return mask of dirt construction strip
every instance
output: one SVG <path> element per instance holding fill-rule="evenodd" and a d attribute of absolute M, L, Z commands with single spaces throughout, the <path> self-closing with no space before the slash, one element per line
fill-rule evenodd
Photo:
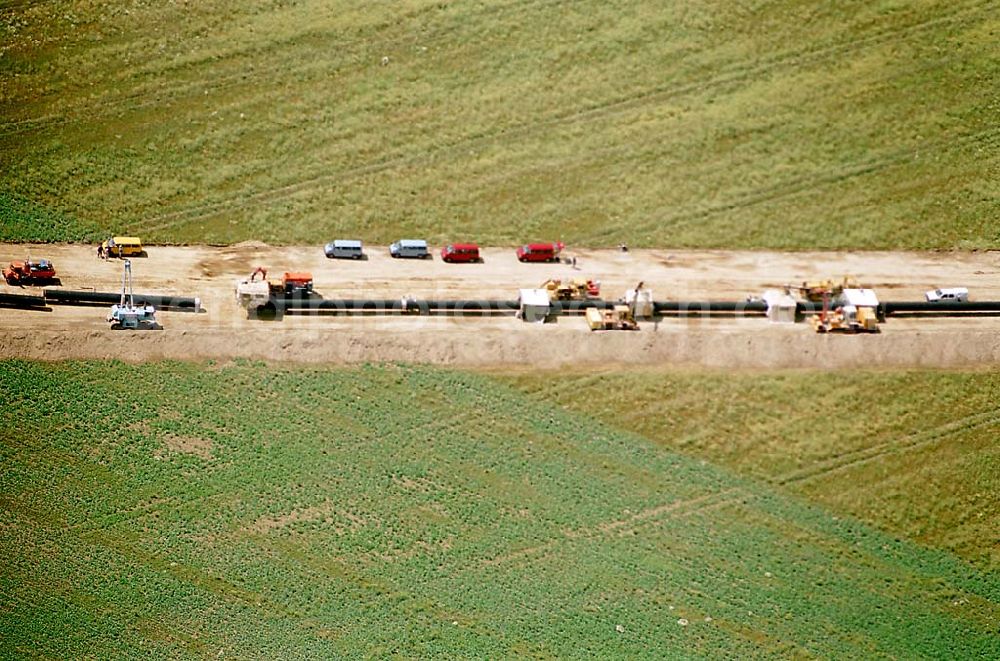
<path fill-rule="evenodd" d="M 738 300 L 782 284 L 849 275 L 874 288 L 882 300 L 921 300 L 927 288 L 968 286 L 972 300 L 1000 300 L 1000 253 L 790 253 L 699 251 L 568 251 L 564 256 L 577 258 L 577 264 L 519 264 L 510 248 L 486 248 L 482 264 L 445 264 L 439 260 L 392 260 L 383 247 L 366 247 L 370 259 L 356 262 L 325 259 L 320 246 L 271 248 L 257 243 L 225 247 L 148 247 L 148 257 L 132 260 L 136 292 L 201 297 L 206 313 L 158 312 L 164 331 L 110 331 L 104 307 L 53 307 L 48 311 L 0 309 L 0 357 L 43 359 L 199 360 L 240 358 L 311 363 L 395 361 L 471 366 L 668 365 L 732 368 L 808 367 L 960 367 L 1000 365 L 1000 317 L 939 318 L 890 318 L 877 336 L 817 336 L 807 324 L 777 325 L 763 319 L 667 318 L 642 324 L 640 332 L 589 332 L 582 317 L 561 317 L 556 324 L 525 324 L 509 316 L 479 318 L 288 315 L 277 321 L 249 320 L 233 301 L 233 282 L 261 264 L 272 272 L 311 270 L 317 292 L 325 298 L 516 298 L 518 288 L 536 286 L 548 278 L 586 277 L 601 280 L 604 299 L 615 299 L 642 279 L 658 300 Z M 31 257 L 53 259 L 65 289 L 116 291 L 121 281 L 121 262 L 97 260 L 94 245 L 0 245 L 0 262 Z M 9 293 L 39 293 L 37 288 L 3 287 Z"/>

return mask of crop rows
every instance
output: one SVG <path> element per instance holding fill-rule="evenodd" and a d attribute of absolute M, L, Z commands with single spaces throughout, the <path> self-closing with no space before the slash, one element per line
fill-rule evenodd
<path fill-rule="evenodd" d="M 534 397 L 584 413 L 692 456 L 724 465 L 738 473 L 767 481 L 839 512 L 849 513 L 892 532 L 956 554 L 990 571 L 1000 567 L 1000 554 L 992 540 L 992 526 L 1000 507 L 994 467 L 1000 458 L 994 439 L 1000 424 L 996 406 L 1000 393 L 1000 377 L 994 372 L 894 372 L 862 371 L 822 374 L 804 372 L 765 377 L 755 374 L 718 374 L 684 375 L 656 372 L 596 376 L 582 372 L 553 380 L 529 373 L 503 378 Z"/>
<path fill-rule="evenodd" d="M 74 217 L 54 211 L 0 191 L 0 236 L 9 241 L 42 241 L 46 242 L 90 240 L 97 239 L 100 235 L 98 230 Z"/>
<path fill-rule="evenodd" d="M 848 657 L 916 654 L 997 656 L 990 621 L 997 613 L 998 585 L 949 555 L 913 546 L 721 470 L 511 389 L 488 376 L 400 366 L 297 370 L 245 363 L 230 365 L 83 363 L 45 364 L 0 362 L 0 496 L 3 500 L 0 550 L 9 561 L 0 579 L 0 655 L 169 657 L 177 654 L 292 657 L 383 656 L 501 657 L 535 655 L 582 657 L 745 656 L 794 653 Z M 959 599 L 976 606 L 973 619 L 951 605 Z"/>
<path fill-rule="evenodd" d="M 70 13 L 46 3 L 9 11 L 3 60 L 11 73 L 0 115 L 0 192 L 48 211 L 0 220 L 0 240 L 76 240 L 107 232 L 138 234 L 151 243 L 232 243 L 248 239 L 292 245 L 343 234 L 382 244 L 408 234 L 439 242 L 461 238 L 499 246 L 548 235 L 581 246 L 613 245 L 754 248 L 984 248 L 998 245 L 990 221 L 996 214 L 996 62 L 991 49 L 996 20 L 990 2 L 929 0 L 888 10 L 862 1 L 804 6 L 799 3 L 566 2 L 562 0 L 414 3 L 405 11 L 333 6 L 314 0 L 259 9 L 225 0 L 205 0 L 197 13 L 175 5 L 146 5 L 115 13 L 75 3 Z"/>

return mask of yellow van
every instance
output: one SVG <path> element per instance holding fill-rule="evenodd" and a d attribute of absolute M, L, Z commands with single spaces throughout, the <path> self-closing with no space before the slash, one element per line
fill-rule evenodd
<path fill-rule="evenodd" d="M 144 250 L 140 239 L 136 237 L 118 236 L 114 236 L 103 242 L 102 246 L 106 255 L 110 257 L 119 257 L 136 256 L 144 254 Z"/>

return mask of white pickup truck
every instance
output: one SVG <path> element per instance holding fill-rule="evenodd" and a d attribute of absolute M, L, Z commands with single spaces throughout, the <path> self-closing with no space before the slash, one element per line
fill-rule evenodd
<path fill-rule="evenodd" d="M 928 302 L 963 302 L 968 300 L 968 289 L 963 287 L 955 288 L 940 288 L 926 292 L 925 297 Z"/>

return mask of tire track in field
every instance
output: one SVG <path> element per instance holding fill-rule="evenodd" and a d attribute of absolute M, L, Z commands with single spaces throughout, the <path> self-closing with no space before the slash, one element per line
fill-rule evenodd
<path fill-rule="evenodd" d="M 8 0 L 6 1 L 0 2 L 0 13 L 20 9 L 41 5 L 50 4 L 53 0 Z"/>
<path fill-rule="evenodd" d="M 286 67 L 274 63 L 276 58 L 269 58 L 264 65 L 255 67 L 250 75 L 244 69 L 212 78 L 210 82 L 203 80 L 189 80 L 149 89 L 136 90 L 102 102 L 99 110 L 89 106 L 77 110 L 89 119 L 100 118 L 123 112 L 131 112 L 176 101 L 208 87 L 214 92 L 224 91 L 247 83 L 249 75 L 254 78 L 281 75 L 287 78 L 313 70 L 325 71 L 329 64 L 310 58 L 298 66 Z M 416 37 L 401 39 L 386 36 L 376 41 L 362 38 L 340 41 L 336 45 L 341 49 L 363 46 L 368 50 L 375 50 L 387 44 L 393 44 L 393 49 L 436 40 L 458 31 L 461 26 L 454 23 Z M 0 124 L 0 138 L 66 125 L 77 119 L 64 114 L 50 114 L 40 117 L 22 119 Z M 531 6 L 559 5 L 566 0 L 515 0 L 503 5 L 484 5 L 469 14 L 470 18 L 477 20 L 514 11 L 522 11 Z M 151 83 L 173 71 L 208 65 L 216 66 L 221 62 L 207 58 L 200 62 L 172 65 L 148 74 L 139 83 Z M 241 57 L 258 52 L 254 49 L 241 49 L 227 55 L 224 61 L 238 64 Z M 411 18 L 425 12 L 439 9 L 435 4 L 410 13 Z M 397 26 L 392 22 L 385 22 L 375 27 L 376 31 L 392 29 Z M 288 41 L 273 45 L 278 49 L 289 46 Z M 132 105 L 128 102 L 145 99 Z"/>
<path fill-rule="evenodd" d="M 967 14 L 974 14 L 979 5 L 974 1 L 970 7 L 955 9 L 951 14 L 895 29 L 888 29 L 866 36 L 800 52 L 794 51 L 766 58 L 749 67 L 735 67 L 732 72 L 745 71 L 744 75 L 734 77 L 730 82 L 739 82 L 758 70 L 762 72 L 784 63 L 794 63 L 803 56 L 828 56 L 852 47 L 880 43 L 890 37 L 906 36 L 945 23 L 957 21 Z M 730 74 L 725 73 L 713 80 L 676 87 L 657 88 L 573 112 L 544 119 L 537 123 L 539 128 L 565 121 L 577 121 L 605 115 L 616 110 L 621 112 L 662 95 L 683 95 L 697 92 L 725 82 L 725 76 Z M 150 91 L 138 91 L 125 95 L 118 104 L 95 116 L 100 117 L 123 111 L 133 111 L 175 100 L 193 89 L 202 89 L 206 84 L 202 81 L 190 81 Z M 72 119 L 63 115 L 49 115 L 41 118 L 31 118 L 0 125 L 0 138 L 70 123 Z M 480 136 L 473 136 L 444 147 L 443 151 L 462 148 L 484 139 L 498 139 L 508 131 L 516 133 L 533 125 L 526 123 Z M 480 14 L 494 14 L 528 5 L 541 6 L 559 4 L 561 0 L 518 0 L 500 7 L 488 6 Z M 244 71 L 237 71 L 214 81 L 212 87 L 216 92 L 245 83 L 247 75 Z M 312 61 L 302 66 L 286 70 L 277 65 L 254 70 L 254 76 L 282 73 L 291 74 L 316 68 L 317 64 Z M 423 36 L 423 41 L 457 31 L 458 27 L 453 25 Z M 121 102 L 143 97 L 150 94 L 156 95 L 141 103 L 121 108 Z M 334 179 L 335 175 L 318 174 L 303 181 L 318 181 L 323 178 Z M 368 42 L 359 39 L 343 43 L 348 47 Z M 386 161 L 387 166 L 392 168 L 394 161 Z M 395 40 L 386 38 L 377 44 Z M 229 58 L 242 54 L 237 52 Z M 351 176 L 348 170 L 344 176 Z M 415 43 L 415 38 L 407 43 Z"/>
<path fill-rule="evenodd" d="M 799 51 L 787 51 L 756 60 L 744 66 L 733 66 L 701 83 L 690 83 L 678 86 L 660 86 L 638 91 L 632 94 L 542 121 L 547 124 L 565 121 L 586 120 L 592 117 L 601 117 L 641 106 L 648 101 L 693 94 L 729 84 L 743 82 L 757 76 L 787 66 L 798 67 L 817 63 L 851 50 L 882 44 L 892 39 L 917 35 L 929 29 L 952 23 L 961 23 L 963 19 L 978 15 L 977 9 L 990 3 L 972 2 L 970 7 L 953 11 L 944 15 L 896 28 L 889 28 L 859 37 L 817 46 Z"/>
<path fill-rule="evenodd" d="M 908 162 L 915 152 L 949 152 L 983 140 L 1000 136 L 1000 128 L 990 128 L 979 132 L 953 138 L 947 137 L 906 146 L 832 171 L 826 170 L 807 174 L 739 194 L 732 200 L 705 208 L 665 217 L 654 217 L 632 226 L 634 232 L 644 231 L 653 226 L 683 224 L 789 197 L 873 173 Z M 144 232 L 154 232 L 212 217 L 221 213 L 283 199 L 290 195 L 308 190 L 317 180 L 311 180 L 247 195 L 244 202 L 236 204 L 224 201 L 198 208 L 200 212 L 193 216 L 184 210 L 157 216 L 166 222 L 143 227 Z M 415 164 L 425 157 L 415 156 L 372 164 L 348 171 L 344 178 L 351 179 L 385 171 L 398 166 Z M 337 175 L 324 175 L 323 179 L 332 179 Z"/>
<path fill-rule="evenodd" d="M 818 53 L 827 48 L 841 49 L 855 45 L 862 45 L 874 39 L 883 40 L 888 37 L 899 36 L 914 30 L 921 30 L 943 23 L 951 22 L 966 14 L 973 13 L 981 4 L 976 0 L 964 9 L 961 5 L 951 5 L 952 11 L 948 14 L 894 29 L 888 29 L 858 38 L 808 50 L 803 53 Z M 172 87 L 161 88 L 151 93 L 167 90 L 154 98 L 126 109 L 131 111 L 154 105 L 158 105 L 177 97 L 180 93 L 192 88 L 203 88 L 204 82 L 193 81 Z M 516 0 L 506 5 L 498 6 L 488 5 L 475 14 L 484 16 L 499 13 L 529 5 L 541 6 L 562 4 L 565 0 Z M 20 122 L 38 122 L 37 126 L 16 127 L 11 131 L 4 131 L 5 126 L 0 123 L 0 137 L 13 133 L 25 132 L 46 126 L 70 123 L 70 119 L 60 116 L 50 115 L 45 118 L 27 119 Z M 317 67 L 316 63 L 312 60 L 308 64 L 284 70 L 278 65 L 255 69 L 255 74 L 282 73 L 289 75 Z M 213 89 L 222 89 L 241 84 L 246 76 L 245 72 L 239 71 L 220 78 L 224 82 L 214 84 Z M 457 31 L 460 27 L 453 25 L 422 36 L 418 41 L 426 41 Z M 798 52 L 793 51 L 760 61 L 765 63 L 770 59 L 794 58 Z M 135 92 L 122 97 L 123 101 L 142 97 L 151 92 Z M 370 43 L 364 39 L 342 42 L 343 47 Z M 113 108 L 97 116 L 119 112 L 121 108 Z M 387 38 L 375 43 L 397 42 L 397 40 Z M 243 52 L 238 52 L 226 57 L 230 59 L 240 56 Z M 155 74 L 160 77 L 172 68 L 168 68 Z M 667 92 L 663 89 L 648 90 L 649 93 Z M 407 39 L 406 44 L 416 43 L 417 39 Z M 594 106 L 589 110 L 600 110 L 600 106 Z M 737 66 L 735 70 L 743 69 Z"/>
<path fill-rule="evenodd" d="M 395 156 L 368 164 L 331 173 L 327 170 L 306 177 L 298 181 L 242 195 L 232 195 L 222 200 L 149 217 L 139 222 L 156 224 L 143 226 L 144 231 L 158 231 L 186 223 L 204 220 L 224 212 L 242 209 L 282 199 L 324 185 L 344 181 L 401 167 L 432 163 L 450 154 L 503 140 L 527 135 L 546 128 L 573 123 L 590 121 L 623 113 L 654 101 L 694 94 L 715 88 L 742 82 L 784 66 L 800 66 L 821 61 L 855 48 L 880 44 L 891 39 L 911 36 L 940 25 L 957 22 L 973 13 L 973 9 L 968 8 L 899 28 L 885 30 L 854 39 L 800 51 L 793 51 L 757 61 L 747 66 L 738 66 L 701 82 L 672 86 L 655 87 L 585 108 L 579 108 L 533 122 L 526 122 L 463 137 L 427 153 Z"/>
<path fill-rule="evenodd" d="M 891 454 L 906 452 L 921 447 L 946 440 L 962 433 L 1000 424 L 1000 407 L 957 420 L 946 422 L 933 428 L 916 433 L 901 442 L 891 440 L 872 446 L 863 448 L 823 461 L 819 465 L 793 471 L 774 481 L 781 486 L 815 479 L 871 462 Z"/>
<path fill-rule="evenodd" d="M 281 602 L 264 593 L 243 587 L 212 568 L 170 560 L 159 550 L 146 548 L 123 536 L 114 536 L 102 530 L 89 530 L 72 533 L 74 537 L 83 545 L 94 545 L 118 554 L 139 566 L 161 574 L 168 574 L 203 591 L 249 607 L 278 613 L 286 617 L 295 616 L 294 612 Z"/>
<path fill-rule="evenodd" d="M 655 524 L 665 520 L 676 519 L 691 515 L 714 510 L 735 503 L 745 494 L 741 488 L 730 488 L 685 499 L 673 501 L 639 511 L 624 518 L 610 520 L 582 528 L 565 530 L 561 536 L 552 538 L 540 544 L 507 552 L 496 557 L 482 560 L 481 564 L 487 566 L 497 566 L 525 559 L 537 559 L 565 541 L 593 539 L 605 536 L 624 536 L 635 533 L 637 529 Z"/>
<path fill-rule="evenodd" d="M 915 152 L 930 152 L 943 153 L 962 148 L 980 141 L 997 142 L 996 138 L 1000 136 L 1000 128 L 993 127 L 978 132 L 957 137 L 946 137 L 906 146 L 841 168 L 810 173 L 736 195 L 733 200 L 697 210 L 666 216 L 659 216 L 630 226 L 631 231 L 640 232 L 659 225 L 684 225 L 720 214 L 744 209 L 839 183 L 909 162 Z"/>
<path fill-rule="evenodd" d="M 584 536 L 591 537 L 602 535 L 615 535 L 620 537 L 635 533 L 637 529 L 653 525 L 662 521 L 712 511 L 733 504 L 746 494 L 742 489 L 734 487 L 682 501 L 675 501 L 642 510 L 623 519 L 614 520 L 597 526 L 595 531 Z"/>
<path fill-rule="evenodd" d="M 247 83 L 250 76 L 244 69 L 212 78 L 210 84 L 200 79 L 160 86 L 154 89 L 141 89 L 101 102 L 100 110 L 90 107 L 76 109 L 78 117 L 72 117 L 68 114 L 50 114 L 34 118 L 28 118 L 0 124 L 0 139 L 50 128 L 68 125 L 77 120 L 81 113 L 87 115 L 88 119 L 100 118 L 127 112 L 132 112 L 177 101 L 209 87 L 213 93 L 223 92 Z M 386 43 L 410 45 L 423 41 L 438 39 L 460 29 L 457 25 L 451 25 L 423 35 L 418 39 L 398 40 L 388 36 L 376 41 L 356 39 L 339 42 L 338 47 L 344 49 L 364 45 L 371 51 Z M 283 75 L 289 77 L 313 70 L 322 71 L 327 68 L 327 64 L 311 59 L 306 64 L 290 67 L 273 64 L 274 58 L 270 58 L 263 66 L 257 65 L 252 72 L 252 77 Z M 515 0 L 505 5 L 487 5 L 472 14 L 483 16 L 521 9 L 526 5 L 546 5 L 559 4 L 565 0 Z M 139 84 L 150 83 L 172 71 L 187 68 L 219 64 L 216 60 L 205 59 L 200 62 L 168 66 L 151 74 L 147 73 Z M 238 62 L 237 58 L 252 53 L 252 49 L 237 50 L 226 57 L 227 61 Z M 383 23 L 375 29 L 390 29 L 393 24 Z M 276 49 L 287 46 L 288 42 L 275 44 Z M 423 12 L 419 9 L 410 15 L 415 16 Z M 138 103 L 127 103 L 139 99 L 145 99 Z"/>

